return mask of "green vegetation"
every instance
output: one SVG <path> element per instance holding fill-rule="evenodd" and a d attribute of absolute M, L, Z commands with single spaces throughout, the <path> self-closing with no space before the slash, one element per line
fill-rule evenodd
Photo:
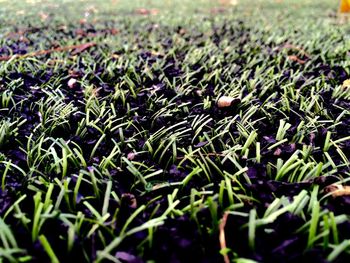
<path fill-rule="evenodd" d="M 347 262 L 350 257 L 350 191 L 348 186 L 350 178 L 350 95 L 349 24 L 338 18 L 336 13 L 337 5 L 332 1 L 291 0 L 279 1 L 254 1 L 254 5 L 240 1 L 238 5 L 221 5 L 213 1 L 124 1 L 45 1 L 1 1 L 0 24 L 0 261 L 9 262 L 105 262 L 222 262 Z M 232 99 L 230 106 L 220 108 L 217 103 L 224 95 Z"/>

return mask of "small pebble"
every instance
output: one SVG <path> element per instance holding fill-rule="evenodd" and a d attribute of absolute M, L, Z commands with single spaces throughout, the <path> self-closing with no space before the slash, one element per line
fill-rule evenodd
<path fill-rule="evenodd" d="M 220 97 L 217 103 L 217 104 L 219 108 L 230 107 L 234 101 L 235 102 L 239 100 L 239 99 L 227 96 L 223 96 L 221 97 Z"/>
<path fill-rule="evenodd" d="M 72 79 L 69 79 L 68 83 L 68 87 L 72 89 L 73 88 L 76 86 L 77 80 L 74 78 L 70 78 Z"/>

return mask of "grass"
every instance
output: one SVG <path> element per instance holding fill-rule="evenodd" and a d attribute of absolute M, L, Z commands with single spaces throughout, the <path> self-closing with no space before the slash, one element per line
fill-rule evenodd
<path fill-rule="evenodd" d="M 302 260 L 344 262 L 349 259 L 349 193 L 335 194 L 336 185 L 347 186 L 349 179 L 349 78 L 349 25 L 337 16 L 334 1 L 297 0 L 241 2 L 232 6 L 204 0 L 198 1 L 59 1 L 40 1 L 0 2 L 0 161 L 1 188 L 0 229 L 0 259 L 6 262 L 68 262 L 73 259 L 85 262 L 248 262 L 294 262 Z M 233 97 L 231 106 L 220 108 L 217 102 L 223 96 Z"/>

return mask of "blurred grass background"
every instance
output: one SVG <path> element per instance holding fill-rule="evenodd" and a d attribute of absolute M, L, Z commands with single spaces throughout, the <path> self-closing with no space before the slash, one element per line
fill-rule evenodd
<path fill-rule="evenodd" d="M 158 22 L 162 22 L 174 25 L 184 21 L 195 20 L 205 17 L 227 17 L 231 19 L 239 19 L 254 23 L 258 21 L 264 26 L 279 27 L 288 26 L 292 23 L 306 30 L 305 22 L 315 21 L 315 24 L 326 23 L 339 24 L 336 18 L 339 2 L 335 0 L 255 0 L 251 1 L 243 0 L 57 0 L 21 0 L 17 1 L 5 0 L 0 0 L 0 37 L 16 29 L 47 26 L 53 28 L 62 24 L 78 25 L 85 22 L 94 24 L 107 21 L 116 21 L 120 19 L 132 19 L 137 16 L 141 19 L 148 19 Z"/>
<path fill-rule="evenodd" d="M 243 0 L 57 0 L 21 0 L 17 1 L 5 0 L 0 0 L 0 36 L 3 40 L 0 43 L 6 44 L 6 37 L 16 32 L 26 32 L 30 29 L 47 29 L 46 36 L 48 38 L 61 27 L 76 28 L 83 27 L 90 24 L 98 28 L 113 27 L 118 30 L 118 23 L 130 23 L 142 27 L 145 21 L 160 25 L 173 27 L 180 26 L 193 30 L 192 26 L 208 17 L 215 21 L 225 20 L 229 21 L 238 20 L 243 21 L 247 28 L 259 28 L 280 36 L 282 41 L 284 35 L 289 35 L 297 38 L 302 37 L 304 42 L 313 35 L 326 34 L 330 27 L 338 29 L 343 31 L 344 39 L 349 40 L 350 36 L 349 23 L 345 23 L 337 17 L 337 13 L 339 2 L 335 0 L 256 0 L 251 1 Z M 62 46 L 66 42 L 63 40 L 58 40 Z"/>
<path fill-rule="evenodd" d="M 5 0 L 0 0 L 0 15 L 2 20 L 9 20 L 14 21 L 25 17 L 38 15 L 39 12 L 55 13 L 63 16 L 67 15 L 71 19 L 75 18 L 80 19 L 84 18 L 89 11 L 96 16 L 103 17 L 117 15 L 126 15 L 138 8 L 157 9 L 162 13 L 180 15 L 188 15 L 198 13 L 215 13 L 214 9 L 220 8 L 222 12 L 223 9 L 238 13 L 243 16 L 248 15 L 252 12 L 268 13 L 277 11 L 303 15 L 314 14 L 321 16 L 326 16 L 330 13 L 336 13 L 339 3 L 337 0 L 255 0 L 251 1 L 243 0 L 57 0 L 21 0 L 17 1 Z"/>

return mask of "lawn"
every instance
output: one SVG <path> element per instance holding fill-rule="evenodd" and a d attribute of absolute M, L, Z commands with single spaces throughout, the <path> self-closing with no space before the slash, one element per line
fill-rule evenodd
<path fill-rule="evenodd" d="M 107 0 L 103 1 L 41 0 L 0 1 L 0 262 L 115 262 L 119 263 L 164 262 L 350 262 L 350 21 L 337 15 L 337 0 L 261 0 L 249 1 L 169 0 Z"/>

